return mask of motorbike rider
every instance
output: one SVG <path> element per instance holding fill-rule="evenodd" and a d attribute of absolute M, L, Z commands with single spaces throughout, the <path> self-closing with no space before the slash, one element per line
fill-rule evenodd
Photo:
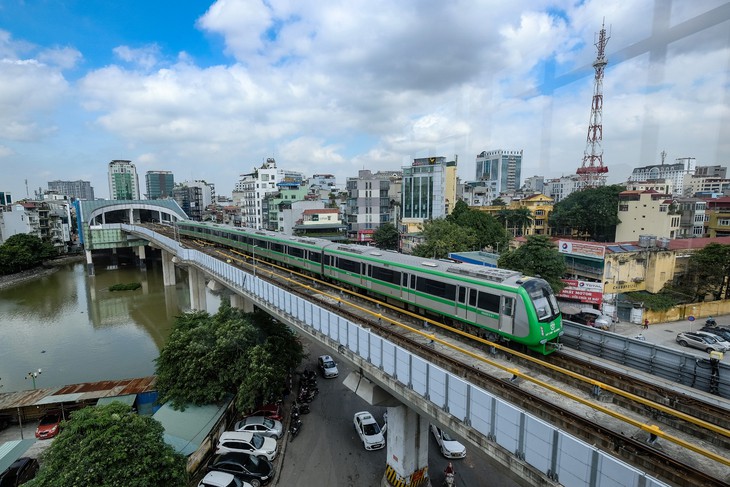
<path fill-rule="evenodd" d="M 716 326 L 716 322 L 714 318 L 711 316 L 709 316 L 706 320 L 706 325 L 712 326 Z"/>

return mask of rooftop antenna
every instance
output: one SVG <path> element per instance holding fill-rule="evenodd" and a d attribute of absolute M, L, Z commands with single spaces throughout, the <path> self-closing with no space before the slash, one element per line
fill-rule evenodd
<path fill-rule="evenodd" d="M 25 179 L 26 194 L 26 198 L 29 198 L 29 194 L 28 181 L 29 180 Z"/>
<path fill-rule="evenodd" d="M 667 154 L 668 153 L 664 150 L 662 150 L 660 154 L 661 156 L 661 165 L 664 165 Z"/>

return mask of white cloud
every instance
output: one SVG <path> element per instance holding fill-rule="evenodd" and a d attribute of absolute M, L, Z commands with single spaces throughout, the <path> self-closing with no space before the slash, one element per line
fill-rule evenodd
<path fill-rule="evenodd" d="M 158 58 L 160 54 L 160 48 L 156 45 L 150 45 L 142 48 L 132 48 L 128 46 L 119 46 L 113 49 L 115 55 L 125 62 L 138 66 L 146 70 L 150 69 L 158 63 Z"/>

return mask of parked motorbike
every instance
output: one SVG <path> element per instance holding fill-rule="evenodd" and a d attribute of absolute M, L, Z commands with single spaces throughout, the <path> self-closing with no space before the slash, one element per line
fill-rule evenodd
<path fill-rule="evenodd" d="M 310 410 L 309 404 L 305 403 L 301 403 L 295 402 L 294 403 L 292 407 L 292 414 L 296 413 L 298 415 L 302 414 L 301 415 L 307 414 L 311 411 Z"/>
<path fill-rule="evenodd" d="M 298 436 L 302 426 L 302 422 L 298 415 L 296 417 L 292 416 L 289 427 L 289 441 L 292 441 L 294 437 Z"/>

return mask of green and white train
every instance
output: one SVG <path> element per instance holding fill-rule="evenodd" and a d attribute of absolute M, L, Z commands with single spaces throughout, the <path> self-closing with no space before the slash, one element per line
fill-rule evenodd
<path fill-rule="evenodd" d="M 375 295 L 388 302 L 420 314 L 437 316 L 445 323 L 493 341 L 509 341 L 518 343 L 541 354 L 548 354 L 558 349 L 558 340 L 562 333 L 562 317 L 552 289 L 544 279 L 527 277 L 516 271 L 484 267 L 471 264 L 422 258 L 364 246 L 334 243 L 324 239 L 290 236 L 273 232 L 190 221 L 177 222 L 179 233 L 189 237 L 230 247 L 286 267 L 295 268 L 331 281 Z"/>

